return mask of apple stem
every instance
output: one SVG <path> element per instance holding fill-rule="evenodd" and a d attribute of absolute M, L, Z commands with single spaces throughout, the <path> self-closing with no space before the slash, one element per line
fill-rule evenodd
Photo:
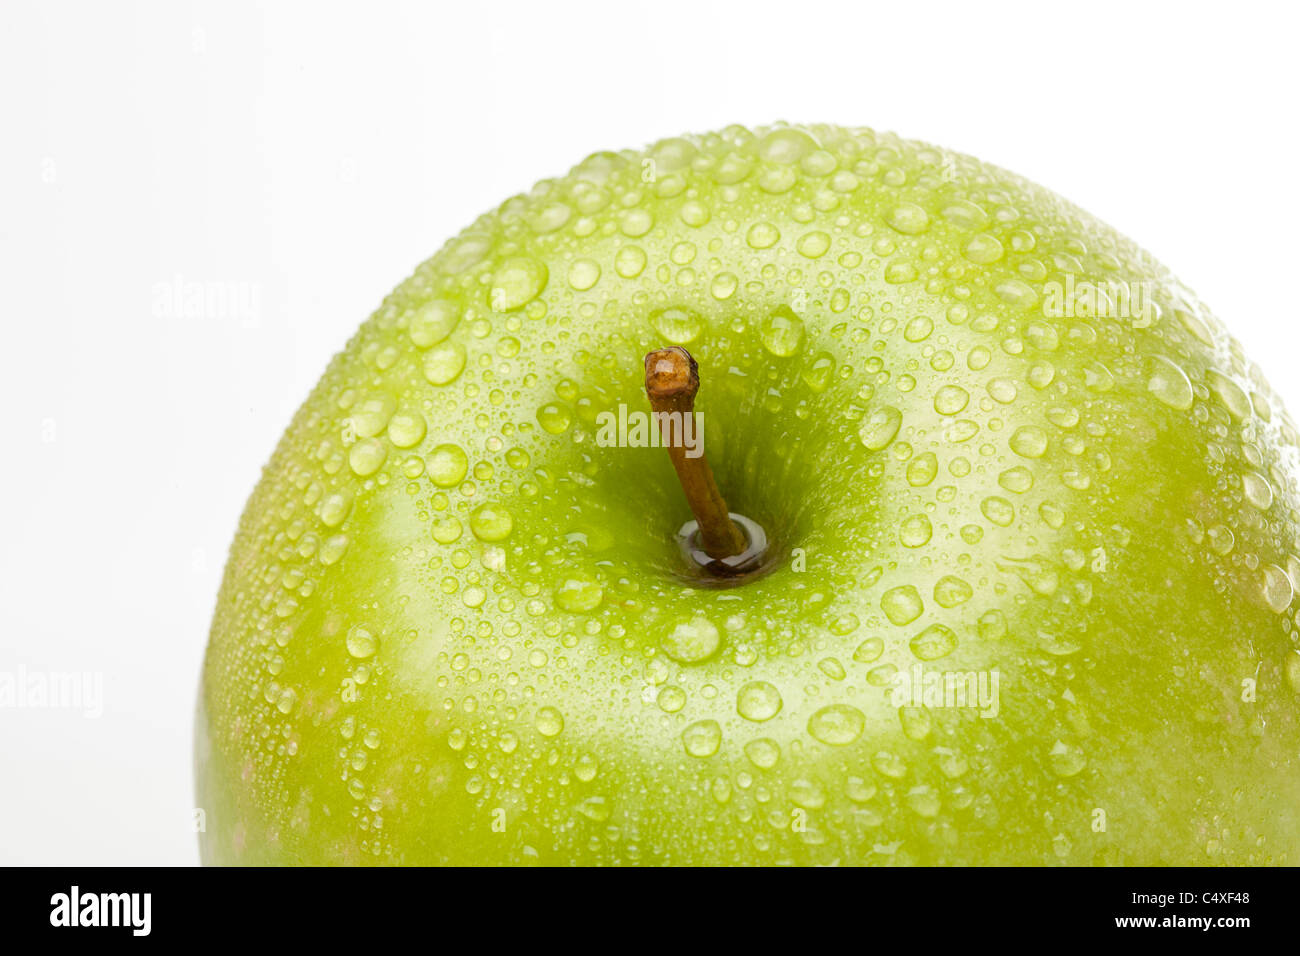
<path fill-rule="evenodd" d="M 721 559 L 741 554 L 748 546 L 744 533 L 733 520 L 702 449 L 696 457 L 688 457 L 683 442 L 669 442 L 668 419 L 657 417 L 662 413 L 680 413 L 682 423 L 694 412 L 694 401 L 700 385 L 697 363 L 686 349 L 675 346 L 649 352 L 645 357 L 645 383 L 646 391 L 689 505 L 698 523 L 700 546 L 710 558 Z"/>

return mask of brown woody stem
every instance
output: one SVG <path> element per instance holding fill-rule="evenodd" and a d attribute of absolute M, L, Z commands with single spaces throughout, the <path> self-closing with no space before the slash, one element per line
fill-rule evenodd
<path fill-rule="evenodd" d="M 690 507 L 698 523 L 700 547 L 712 558 L 721 559 L 740 554 L 748 548 L 745 535 L 732 519 L 703 452 L 696 457 L 688 457 L 682 443 L 666 441 L 669 453 Z M 694 411 L 694 401 L 700 385 L 697 363 L 685 349 L 675 346 L 649 352 L 645 358 L 645 386 L 654 413 L 680 413 L 683 423 Z"/>

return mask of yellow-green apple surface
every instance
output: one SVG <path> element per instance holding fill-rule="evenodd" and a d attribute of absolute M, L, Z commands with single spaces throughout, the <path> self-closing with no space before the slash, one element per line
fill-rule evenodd
<path fill-rule="evenodd" d="M 739 128 L 660 142 L 643 152 L 600 153 L 483 216 L 397 287 L 331 364 L 280 442 L 242 517 L 220 591 L 202 682 L 195 743 L 206 863 L 441 864 L 1275 864 L 1300 862 L 1300 698 L 1297 432 L 1274 393 L 1205 306 L 1147 252 L 1049 191 L 963 155 L 859 128 Z M 718 578 L 686 559 L 677 534 L 691 514 L 668 452 L 645 442 L 645 353 L 676 344 L 698 360 L 704 449 L 729 508 L 761 526 L 769 541 L 760 573 Z M 1251 241 L 1205 223 L 1207 242 Z"/>

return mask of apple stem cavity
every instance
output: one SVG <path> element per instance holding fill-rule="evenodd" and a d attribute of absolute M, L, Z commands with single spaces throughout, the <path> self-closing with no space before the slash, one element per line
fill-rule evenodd
<path fill-rule="evenodd" d="M 689 505 L 698 525 L 699 548 L 711 558 L 718 561 L 744 554 L 751 546 L 745 534 L 733 518 L 719 489 L 706 456 L 700 447 L 694 456 L 689 456 L 684 442 L 671 440 L 670 416 L 676 414 L 681 422 L 694 413 L 695 398 L 700 386 L 697 363 L 686 349 L 675 346 L 652 351 L 645 356 L 645 385 L 648 398 Z"/>

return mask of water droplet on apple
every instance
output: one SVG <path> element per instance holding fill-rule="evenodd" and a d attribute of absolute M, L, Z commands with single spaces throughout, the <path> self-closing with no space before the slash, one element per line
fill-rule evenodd
<path fill-rule="evenodd" d="M 646 252 L 636 245 L 625 245 L 615 254 L 615 270 L 620 277 L 627 279 L 635 278 L 641 274 L 647 263 Z"/>
<path fill-rule="evenodd" d="M 508 537 L 513 529 L 513 517 L 509 511 L 498 505 L 484 504 L 475 509 L 470 515 L 470 528 L 475 537 L 482 541 L 489 542 L 501 541 Z"/>
<path fill-rule="evenodd" d="M 356 438 L 369 438 L 381 434 L 387 426 L 391 417 L 396 409 L 396 401 L 391 396 L 383 394 L 369 396 L 353 405 L 346 420 Z"/>
<path fill-rule="evenodd" d="M 849 704 L 832 704 L 820 709 L 813 714 L 808 723 L 808 733 L 822 743 L 835 746 L 847 745 L 857 739 L 865 728 L 866 719 L 862 711 Z"/>
<path fill-rule="evenodd" d="M 906 472 L 907 482 L 914 487 L 923 487 L 929 485 L 937 475 L 938 469 L 938 463 L 937 456 L 932 452 L 926 452 L 915 457 L 909 462 Z"/>
<path fill-rule="evenodd" d="M 995 263 L 1004 256 L 1004 248 L 1001 242 L 995 237 L 991 235 L 976 235 L 964 246 L 963 255 L 973 263 L 984 265 Z"/>
<path fill-rule="evenodd" d="M 881 597 L 880 606 L 892 623 L 901 626 L 910 623 L 918 618 L 924 610 L 923 601 L 917 589 L 911 585 L 904 585 L 887 590 Z"/>
<path fill-rule="evenodd" d="M 594 795 L 584 799 L 577 804 L 577 811 L 588 819 L 600 823 L 608 821 L 612 813 L 612 809 L 607 798 L 602 795 Z"/>
<path fill-rule="evenodd" d="M 819 352 L 813 358 L 802 374 L 803 380 L 813 392 L 818 393 L 824 392 L 830 382 L 835 366 L 834 358 L 828 352 Z"/>
<path fill-rule="evenodd" d="M 988 520 L 994 524 L 1003 527 L 1009 526 L 1013 522 L 1015 514 L 1014 508 L 1009 501 L 998 496 L 988 496 L 981 503 L 981 511 Z"/>
<path fill-rule="evenodd" d="M 1048 443 L 1048 438 L 1043 429 L 1032 425 L 1019 427 L 1013 434 L 1009 442 L 1011 450 L 1022 457 L 1033 459 L 1041 458 L 1046 450 Z"/>
<path fill-rule="evenodd" d="M 1152 360 L 1152 371 L 1147 384 L 1148 390 L 1162 403 L 1179 410 L 1191 409 L 1194 398 L 1191 384 L 1185 372 L 1177 365 L 1163 356 L 1155 356 Z"/>
<path fill-rule="evenodd" d="M 463 531 L 463 524 L 455 515 L 443 515 L 434 520 L 431 526 L 431 534 L 435 541 L 444 545 L 450 544 L 460 539 Z"/>
<path fill-rule="evenodd" d="M 320 562 L 325 565 L 333 565 L 342 557 L 346 550 L 349 542 L 347 535 L 343 534 L 336 534 L 327 538 L 321 543 L 318 555 Z"/>
<path fill-rule="evenodd" d="M 778 357 L 789 357 L 795 355 L 801 348 L 804 336 L 804 322 L 787 307 L 780 307 L 764 319 L 760 327 L 760 337 L 764 347 L 771 354 Z"/>
<path fill-rule="evenodd" d="M 919 206 L 908 201 L 895 206 L 885 214 L 885 221 L 892 228 L 898 232 L 907 235 L 917 235 L 926 231 L 929 225 L 929 215 Z"/>
<path fill-rule="evenodd" d="M 346 640 L 347 651 L 353 658 L 364 659 L 374 656 L 378 647 L 378 640 L 372 632 L 364 626 L 356 625 L 349 630 Z"/>
<path fill-rule="evenodd" d="M 1206 537 L 1211 550 L 1224 557 L 1231 552 L 1235 545 L 1235 537 L 1232 530 L 1222 525 L 1214 525 L 1208 531 Z"/>
<path fill-rule="evenodd" d="M 538 709 L 535 715 L 534 724 L 539 733 L 546 737 L 555 737 L 564 730 L 564 720 L 560 711 L 552 706 L 543 706 Z"/>
<path fill-rule="evenodd" d="M 906 517 L 900 525 L 899 540 L 905 547 L 918 548 L 929 542 L 932 536 L 932 526 L 928 517 L 922 513 Z"/>
<path fill-rule="evenodd" d="M 512 311 L 523 307 L 537 297 L 547 285 L 548 277 L 547 267 L 539 261 L 530 257 L 516 257 L 504 261 L 493 272 L 489 294 L 489 308 L 499 312 Z"/>
<path fill-rule="evenodd" d="M 939 813 L 942 805 L 940 796 L 935 789 L 927 785 L 920 785 L 909 790 L 906 796 L 906 801 L 909 808 L 919 816 L 928 819 L 936 817 Z"/>
<path fill-rule="evenodd" d="M 737 712 L 746 719 L 757 722 L 769 720 L 781 710 L 783 703 L 779 690 L 770 683 L 763 681 L 755 681 L 745 684 L 740 690 L 737 697 Z"/>
<path fill-rule="evenodd" d="M 322 499 L 319 512 L 322 522 L 329 527 L 339 527 L 351 511 L 352 499 L 349 493 L 340 491 L 328 494 Z"/>
<path fill-rule="evenodd" d="M 349 465 L 352 471 L 359 477 L 367 477 L 375 473 L 383 464 L 387 456 L 387 446 L 382 440 L 375 438 L 360 439 L 349 450 Z"/>
<path fill-rule="evenodd" d="M 1263 566 L 1261 573 L 1261 592 L 1266 604 L 1276 613 L 1280 614 L 1285 612 L 1290 605 L 1294 596 L 1294 588 L 1291 579 L 1283 569 L 1273 564 Z"/>
<path fill-rule="evenodd" d="M 1113 390 L 1115 383 L 1114 376 L 1106 366 L 1098 362 L 1091 362 L 1084 366 L 1085 386 L 1094 392 L 1107 392 Z"/>
<path fill-rule="evenodd" d="M 917 316 L 908 322 L 904 330 L 904 338 L 910 342 L 922 342 L 933 332 L 933 321 L 927 316 Z"/>
<path fill-rule="evenodd" d="M 1081 772 L 1087 765 L 1087 759 L 1085 753 L 1080 747 L 1057 740 L 1048 753 L 1048 762 L 1052 772 L 1058 776 L 1066 778 L 1074 776 Z"/>
<path fill-rule="evenodd" d="M 926 661 L 934 660 L 947 656 L 956 648 L 957 640 L 955 633 L 951 629 L 939 624 L 933 624 L 911 639 L 909 645 L 913 653 L 919 660 Z"/>
<path fill-rule="evenodd" d="M 945 575 L 938 580 L 934 587 L 934 596 L 936 603 L 945 608 L 952 608 L 964 603 L 971 598 L 973 591 L 969 583 L 959 577 L 949 575 Z"/>
<path fill-rule="evenodd" d="M 845 668 L 835 657 L 825 657 L 818 661 L 818 668 L 822 673 L 835 680 L 843 680 L 847 675 Z"/>
<path fill-rule="evenodd" d="M 863 445 L 868 449 L 874 451 L 883 449 L 893 441 L 899 431 L 902 421 L 902 414 L 898 409 L 891 406 L 884 406 L 872 412 L 860 428 L 859 435 Z"/>
<path fill-rule="evenodd" d="M 963 419 L 955 422 L 945 430 L 944 437 L 948 442 L 956 444 L 971 440 L 979 431 L 979 425 L 968 419 Z"/>
<path fill-rule="evenodd" d="M 788 128 L 779 128 L 766 133 L 757 143 L 757 154 L 762 161 L 776 165 L 795 165 L 801 160 L 817 151 L 818 146 L 815 140 L 807 133 L 801 130 Z"/>
<path fill-rule="evenodd" d="M 900 724 L 904 734 L 909 738 L 916 741 L 922 741 L 930 735 L 932 728 L 932 721 L 928 711 L 924 707 L 916 706 L 903 706 L 898 709 Z"/>
<path fill-rule="evenodd" d="M 568 273 L 568 284 L 577 291 L 588 291 L 596 285 L 601 275 L 601 268 L 598 262 L 591 259 L 578 259 L 573 262 Z"/>
<path fill-rule="evenodd" d="M 424 377 L 430 384 L 441 386 L 451 383 L 459 377 L 465 366 L 467 356 L 465 348 L 457 342 L 451 342 L 436 346 L 426 353 L 423 366 Z"/>
<path fill-rule="evenodd" d="M 440 299 L 435 299 L 416 310 L 409 319 L 408 334 L 414 344 L 421 349 L 427 348 L 440 342 L 452 332 L 459 322 L 461 317 L 460 309 L 455 303 Z"/>
<path fill-rule="evenodd" d="M 710 282 L 710 294 L 719 301 L 724 301 L 730 298 L 735 292 L 739 284 L 739 279 L 731 272 L 721 272 Z"/>
<path fill-rule="evenodd" d="M 705 617 L 695 617 L 688 620 L 678 622 L 666 633 L 661 642 L 661 647 L 670 658 L 680 663 L 691 664 L 707 660 L 717 652 L 721 644 L 721 636 L 718 627 Z"/>
<path fill-rule="evenodd" d="M 831 243 L 831 237 L 825 232 L 819 230 L 807 233 L 800 237 L 796 244 L 797 251 L 806 258 L 815 259 L 821 257 L 829 250 Z"/>
<path fill-rule="evenodd" d="M 1242 475 L 1242 487 L 1246 501 L 1254 507 L 1260 510 L 1266 510 L 1270 508 L 1274 499 L 1273 490 L 1267 479 L 1256 473 L 1248 472 Z"/>
<path fill-rule="evenodd" d="M 684 307 L 674 306 L 653 311 L 650 315 L 650 323 L 659 335 L 669 344 L 684 345 L 691 343 L 700 335 L 705 326 L 704 320 L 697 312 Z"/>
<path fill-rule="evenodd" d="M 542 428 L 550 434 L 557 435 L 564 433 L 569 427 L 572 421 L 572 415 L 568 407 L 561 403 L 547 403 L 539 408 L 537 412 L 537 419 Z"/>
<path fill-rule="evenodd" d="M 884 649 L 884 643 L 882 639 L 877 637 L 871 637 L 861 642 L 853 653 L 853 660 L 862 663 L 872 663 L 880 657 Z"/>
<path fill-rule="evenodd" d="M 604 590 L 599 582 L 583 574 L 571 574 L 555 589 L 555 604 L 563 610 L 575 613 L 584 613 L 593 610 L 603 602 Z"/>
<path fill-rule="evenodd" d="M 1211 391 L 1229 412 L 1232 417 L 1239 421 L 1249 417 L 1252 411 L 1250 400 L 1245 391 L 1233 380 L 1219 371 L 1212 369 L 1207 372 L 1206 381 Z"/>
<path fill-rule="evenodd" d="M 998 477 L 998 484 L 1006 490 L 1018 494 L 1025 493 L 1033 487 L 1034 481 L 1033 474 L 1026 468 L 1022 466 L 1015 466 L 1001 472 Z"/>
<path fill-rule="evenodd" d="M 995 400 L 1003 404 L 1010 404 L 1016 399 L 1018 392 L 1016 384 L 1011 380 L 1004 378 L 996 378 L 989 381 L 986 387 L 989 395 Z"/>
<path fill-rule="evenodd" d="M 770 248 L 780 239 L 780 232 L 776 226 L 766 221 L 753 224 L 746 233 L 746 243 L 755 250 L 762 250 Z"/>
<path fill-rule="evenodd" d="M 426 471 L 431 481 L 438 487 L 452 487 L 460 483 L 466 476 L 468 469 L 468 459 L 464 451 L 458 446 L 450 444 L 444 444 L 436 447 L 426 459 Z"/>
<path fill-rule="evenodd" d="M 967 407 L 970 395 L 964 388 L 954 385 L 942 386 L 935 394 L 933 405 L 936 412 L 943 415 L 955 415 Z"/>
<path fill-rule="evenodd" d="M 776 765 L 780 758 L 780 747 L 775 741 L 768 738 L 760 738 L 751 741 L 745 745 L 744 752 L 752 764 L 759 769 L 770 769 Z"/>
<path fill-rule="evenodd" d="M 388 424 L 387 431 L 389 439 L 395 447 L 403 449 L 414 447 L 424 439 L 427 429 L 426 421 L 420 411 L 404 410 L 393 415 Z"/>
<path fill-rule="evenodd" d="M 691 756 L 702 758 L 711 756 L 717 752 L 720 746 L 722 738 L 721 728 L 717 721 L 710 719 L 706 719 L 694 723 L 685 728 L 681 735 L 686 752 Z"/>
<path fill-rule="evenodd" d="M 656 699 L 657 705 L 666 713 L 676 713 L 684 707 L 687 701 L 687 695 L 683 689 L 675 685 L 667 685 L 660 690 Z"/>

